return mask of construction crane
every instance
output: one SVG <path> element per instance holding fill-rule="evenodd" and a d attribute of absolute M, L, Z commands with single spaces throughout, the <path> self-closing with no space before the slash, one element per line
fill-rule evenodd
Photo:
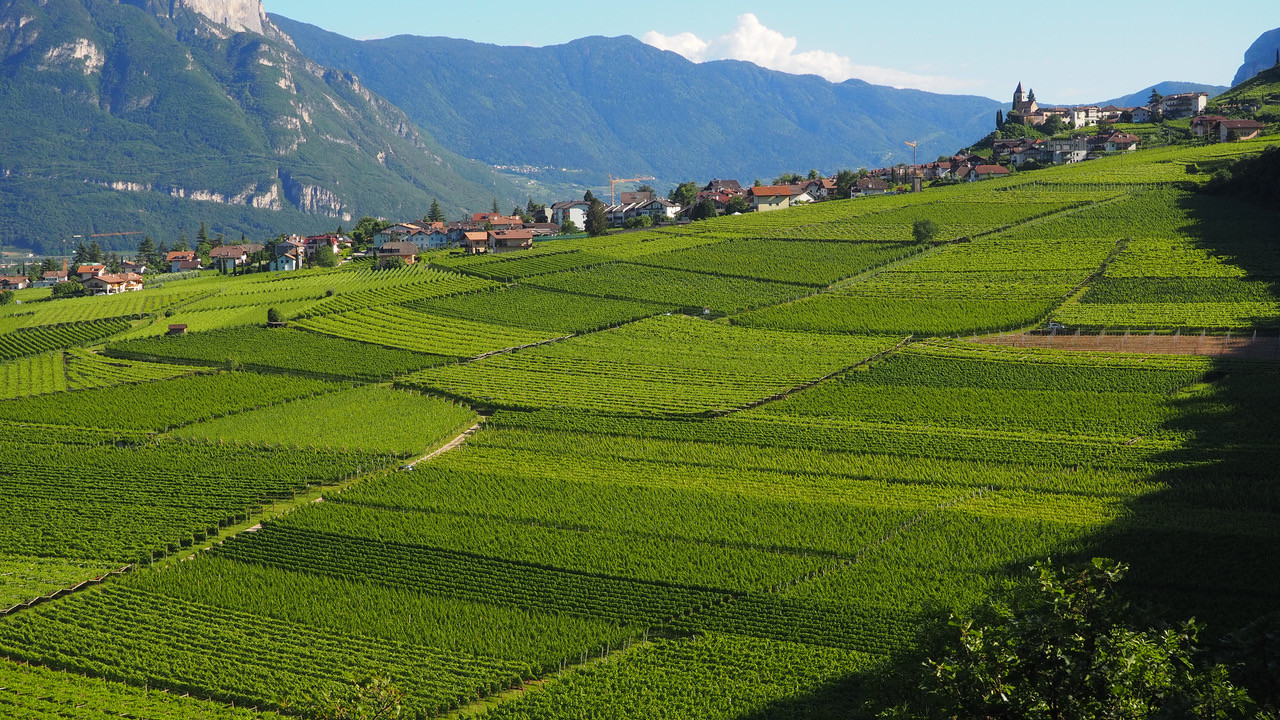
<path fill-rule="evenodd" d="M 912 174 L 914 175 L 918 166 L 918 141 L 905 142 L 904 140 L 905 144 L 913 148 L 913 159 Z"/>
<path fill-rule="evenodd" d="M 88 235 L 88 237 L 93 238 L 107 237 L 130 236 L 144 234 L 141 232 L 117 232 L 115 233 L 105 233 Z"/>
<path fill-rule="evenodd" d="M 617 184 L 629 182 L 642 182 L 656 179 L 652 177 L 641 177 L 625 179 L 615 179 L 610 175 L 611 202 L 612 206 L 617 204 L 616 190 L 615 189 Z"/>

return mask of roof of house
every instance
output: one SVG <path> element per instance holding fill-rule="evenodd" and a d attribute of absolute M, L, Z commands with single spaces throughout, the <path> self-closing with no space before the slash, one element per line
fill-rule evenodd
<path fill-rule="evenodd" d="M 884 181 L 874 177 L 861 178 L 855 181 L 855 185 L 862 190 L 883 190 L 889 187 Z"/>
<path fill-rule="evenodd" d="M 1259 130 L 1265 128 L 1265 124 L 1255 120 L 1249 119 L 1230 119 L 1219 122 L 1220 125 L 1230 130 Z"/>
<path fill-rule="evenodd" d="M 93 283 L 113 285 L 123 284 L 129 282 L 141 282 L 143 277 L 135 273 L 122 273 L 120 274 L 104 275 L 88 279 L 85 283 Z"/>
<path fill-rule="evenodd" d="M 43 273 L 42 277 L 45 279 L 66 278 L 68 277 L 68 273 L 65 271 L 53 271 Z"/>
<path fill-rule="evenodd" d="M 1121 144 L 1141 143 L 1141 139 L 1139 136 L 1124 132 L 1115 132 L 1105 137 L 1106 142 Z"/>
<path fill-rule="evenodd" d="M 172 251 L 166 256 L 167 262 L 186 261 L 194 260 L 197 254 L 193 251 Z"/>
<path fill-rule="evenodd" d="M 177 263 L 178 270 L 196 270 L 201 268 L 200 262 L 197 260 L 185 260 Z"/>
<path fill-rule="evenodd" d="M 974 170 L 978 175 L 999 174 L 1009 174 L 1010 170 L 1009 169 L 999 165 L 979 165 Z"/>
<path fill-rule="evenodd" d="M 487 242 L 489 238 L 489 233 L 482 231 L 468 231 L 464 233 L 464 241 L 469 242 L 475 242 L 480 241 Z"/>
<path fill-rule="evenodd" d="M 29 282 L 29 279 L 25 276 L 0 276 L 0 283 L 9 284 L 17 284 Z"/>
<path fill-rule="evenodd" d="M 420 250 L 418 246 L 411 242 L 398 241 L 386 243 L 377 249 L 378 254 L 404 256 L 409 255 L 416 256 Z"/>
<path fill-rule="evenodd" d="M 498 240 L 502 240 L 531 241 L 534 236 L 534 231 L 527 229 L 512 229 L 506 230 L 494 231 L 491 235 Z"/>
<path fill-rule="evenodd" d="M 228 259 L 237 258 L 249 254 L 246 246 L 234 245 L 224 245 L 212 249 L 209 256 L 214 259 Z"/>
<path fill-rule="evenodd" d="M 105 270 L 105 265 L 97 264 L 92 265 L 85 265 L 77 267 L 77 274 L 101 272 Z"/>
<path fill-rule="evenodd" d="M 591 204 L 583 200 L 576 200 L 574 201 L 563 201 L 554 203 L 551 208 L 553 210 L 562 210 L 581 205 L 584 206 L 588 206 Z"/>
<path fill-rule="evenodd" d="M 768 186 L 754 187 L 749 190 L 749 193 L 757 197 L 789 197 L 800 194 L 801 190 L 795 186 L 785 185 L 779 185 L 777 186 Z"/>

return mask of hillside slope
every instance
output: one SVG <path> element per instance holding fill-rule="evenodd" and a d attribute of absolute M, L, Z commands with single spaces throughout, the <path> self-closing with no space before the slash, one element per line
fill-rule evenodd
<path fill-rule="evenodd" d="M 266 34 L 238 32 L 180 4 L 138 0 L 136 5 L 108 0 L 13 0 L 0 4 L 0 142 L 6 149 L 0 168 L 0 235 L 5 243 L 57 251 L 67 235 L 138 230 L 169 240 L 207 220 L 215 230 L 253 235 L 334 227 L 363 214 L 419 216 L 437 196 L 450 213 L 487 206 L 493 197 L 515 200 L 515 191 L 485 167 L 452 154 L 424 134 L 399 110 L 361 85 L 353 75 L 325 68 L 302 55 L 285 35 L 269 24 L 261 26 Z M 224 3 L 203 2 L 196 6 L 225 21 Z"/>
<path fill-rule="evenodd" d="M 1097 103 L 1102 106 L 1113 105 L 1120 107 L 1134 107 L 1146 105 L 1153 90 L 1165 96 L 1181 93 L 1198 92 L 1207 92 L 1211 98 L 1221 94 L 1230 88 L 1223 86 L 1190 82 L 1170 81 L 1165 81 L 1128 95 Z"/>
<path fill-rule="evenodd" d="M 883 165 L 912 159 L 904 140 L 920 140 L 925 153 L 939 154 L 967 144 L 989 132 L 1000 103 L 986 98 L 942 95 L 877 86 L 855 80 L 834 84 L 815 76 L 789 75 L 735 60 L 697 64 L 629 38 L 594 37 L 546 48 L 502 47 L 452 39 L 405 36 L 360 42 L 273 14 L 271 19 L 294 38 L 302 50 L 323 63 L 355 72 L 373 89 L 387 97 L 452 150 L 493 164 L 551 166 L 591 171 L 595 183 L 604 175 L 652 174 L 666 181 L 713 177 L 766 178 L 783 171 Z"/>

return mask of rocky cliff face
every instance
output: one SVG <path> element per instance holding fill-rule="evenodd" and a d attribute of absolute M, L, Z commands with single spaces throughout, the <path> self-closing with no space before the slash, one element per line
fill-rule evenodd
<path fill-rule="evenodd" d="M 247 31 L 263 34 L 266 23 L 266 15 L 261 0 L 171 0 L 171 14 L 174 9 L 183 8 L 196 12 L 219 24 L 224 25 L 237 32 Z"/>
<path fill-rule="evenodd" d="M 1245 60 L 1233 81 L 1232 85 L 1236 86 L 1252 78 L 1261 72 L 1277 65 L 1277 54 L 1280 50 L 1280 27 L 1262 35 L 1248 50 L 1245 55 Z"/>

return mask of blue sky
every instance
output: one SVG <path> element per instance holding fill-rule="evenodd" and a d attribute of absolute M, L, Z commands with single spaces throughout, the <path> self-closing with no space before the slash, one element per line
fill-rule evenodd
<path fill-rule="evenodd" d="M 811 72 L 836 80 L 855 76 L 875 83 L 1006 99 L 1018 81 L 1026 82 L 1043 102 L 1080 103 L 1117 97 L 1166 79 L 1228 85 L 1242 61 L 1244 51 L 1261 33 L 1280 26 L 1280 4 L 1272 0 L 1221 0 L 1210 3 L 1181 0 L 1131 0 L 1070 5 L 951 0 L 818 2 L 726 5 L 659 0 L 589 4 L 564 0 L 427 3 L 411 0 L 366 0 L 358 5 L 342 0 L 264 0 L 267 10 L 359 39 L 404 34 L 454 37 L 505 45 L 553 45 L 590 35 L 631 35 L 699 61 L 732 57 L 790 72 Z"/>

